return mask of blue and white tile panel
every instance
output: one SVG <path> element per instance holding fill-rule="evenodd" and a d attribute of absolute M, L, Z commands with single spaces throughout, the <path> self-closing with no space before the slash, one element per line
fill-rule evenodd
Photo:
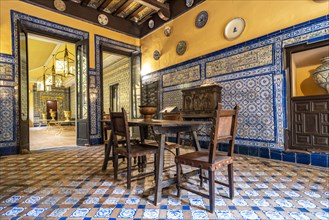
<path fill-rule="evenodd" d="M 285 80 L 286 74 L 283 68 L 283 47 L 306 42 L 310 43 L 329 39 L 329 17 L 325 16 L 278 31 L 256 39 L 197 58 L 145 75 L 141 78 L 144 85 L 155 81 L 160 81 L 160 104 L 160 108 L 171 105 L 175 105 L 181 108 L 181 101 L 174 97 L 179 96 L 181 89 L 201 85 L 203 80 L 211 79 L 223 87 L 222 93 L 222 99 L 226 108 L 232 107 L 236 103 L 240 105 L 241 109 L 237 138 L 236 143 L 241 145 L 261 147 L 277 148 L 282 149 L 284 142 L 284 128 L 286 127 Z M 169 85 L 163 82 L 166 75 L 185 70 L 198 65 L 201 67 L 200 74 L 200 80 L 196 81 L 191 78 L 185 79 L 183 84 L 180 77 L 187 74 L 182 74 L 172 78 Z M 200 140 L 208 140 L 204 136 Z"/>

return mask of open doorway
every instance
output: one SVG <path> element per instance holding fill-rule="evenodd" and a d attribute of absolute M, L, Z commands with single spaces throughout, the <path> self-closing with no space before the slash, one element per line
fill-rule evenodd
<path fill-rule="evenodd" d="M 130 92 L 131 94 L 130 86 L 131 76 L 130 57 L 128 57 L 108 52 L 103 51 L 103 95 L 103 112 L 109 113 L 109 110 L 114 111 L 119 111 L 122 107 L 129 111 L 130 107 L 131 99 Z"/>
<path fill-rule="evenodd" d="M 108 117 L 105 115 L 112 111 L 121 111 L 121 107 L 125 109 L 127 113 L 128 119 L 131 119 L 140 117 L 138 107 L 140 104 L 141 87 L 140 64 L 140 53 L 136 50 L 118 47 L 114 47 L 110 45 L 101 45 L 101 63 L 102 101 L 102 108 L 103 116 Z M 110 136 L 106 134 L 106 125 L 103 125 L 103 137 L 105 138 Z M 134 128 L 131 131 L 132 136 L 139 134 L 139 130 Z"/>
<path fill-rule="evenodd" d="M 29 69 L 28 73 L 29 83 L 29 127 L 30 150 L 33 150 L 57 147 L 72 146 L 76 146 L 76 95 L 75 50 L 76 52 L 75 44 L 33 34 L 28 34 L 28 65 Z"/>

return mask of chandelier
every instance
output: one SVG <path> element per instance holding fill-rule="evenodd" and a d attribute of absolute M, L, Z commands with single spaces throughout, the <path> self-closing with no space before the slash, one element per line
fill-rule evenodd
<path fill-rule="evenodd" d="M 61 87 L 63 86 L 63 82 L 65 79 L 75 75 L 75 65 L 74 54 L 70 52 L 67 48 L 67 45 L 65 45 L 65 49 L 56 53 L 52 55 L 52 59 L 53 63 L 52 63 L 51 67 L 48 67 L 44 66 L 44 72 L 42 78 L 42 80 L 38 80 L 37 85 L 37 91 L 51 91 L 53 87 Z"/>

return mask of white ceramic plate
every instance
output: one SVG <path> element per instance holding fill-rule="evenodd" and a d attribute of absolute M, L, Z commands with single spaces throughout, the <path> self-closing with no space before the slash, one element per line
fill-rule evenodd
<path fill-rule="evenodd" d="M 102 25 L 107 25 L 108 23 L 108 17 L 104 14 L 99 14 L 98 17 L 98 22 Z"/>
<path fill-rule="evenodd" d="M 224 31 L 224 35 L 227 40 L 233 40 L 239 37 L 243 32 L 246 24 L 244 19 L 239 17 L 232 19 L 226 26 Z"/>
<path fill-rule="evenodd" d="M 65 2 L 64 2 L 61 0 L 55 0 L 54 3 L 53 2 L 55 8 L 60 11 L 65 11 L 66 10 L 66 6 Z"/>

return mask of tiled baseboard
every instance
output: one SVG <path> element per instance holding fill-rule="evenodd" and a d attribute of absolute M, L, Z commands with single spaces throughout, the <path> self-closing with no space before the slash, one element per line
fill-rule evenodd
<path fill-rule="evenodd" d="M 10 155 L 17 154 L 17 147 L 15 146 L 7 146 L 3 147 L 0 147 L 0 156 L 5 156 Z"/>
<path fill-rule="evenodd" d="M 100 138 L 91 138 L 90 140 L 90 144 L 93 145 L 97 145 L 102 144 L 102 139 Z"/>
<path fill-rule="evenodd" d="M 253 156 L 277 160 L 288 162 L 304 164 L 317 166 L 328 167 L 329 154 L 325 153 L 311 152 L 304 153 L 298 152 L 287 152 L 282 149 L 268 148 L 252 146 L 235 145 L 234 153 L 245 155 Z M 223 151 L 227 151 L 229 145 L 223 144 L 219 146 L 219 150 Z"/>
<path fill-rule="evenodd" d="M 272 148 L 259 147 L 255 146 L 235 145 L 234 152 L 236 154 L 246 155 L 264 158 L 272 159 L 281 161 L 311 165 L 325 167 L 329 167 L 329 153 L 309 152 L 305 153 L 299 152 L 287 152 L 282 149 Z M 228 144 L 219 144 L 219 150 L 227 152 L 228 148 Z M 209 142 L 200 141 L 200 146 L 203 148 L 207 148 Z M 175 141 L 173 138 L 171 141 Z"/>

